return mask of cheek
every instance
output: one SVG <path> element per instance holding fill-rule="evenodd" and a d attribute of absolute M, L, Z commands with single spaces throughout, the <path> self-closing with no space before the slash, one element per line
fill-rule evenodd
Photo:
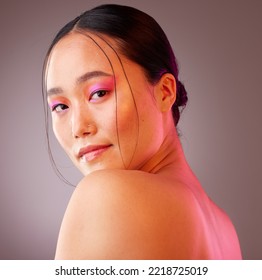
<path fill-rule="evenodd" d="M 120 151 L 125 168 L 129 168 L 136 152 L 137 147 L 139 138 L 139 120 L 136 108 L 131 102 L 131 105 L 121 106 L 118 110 L 117 116 L 118 142 Z"/>
<path fill-rule="evenodd" d="M 137 130 L 138 120 L 138 116 L 137 112 L 135 108 L 129 109 L 131 108 L 121 108 L 123 109 L 119 110 L 117 117 L 118 130 L 121 132 L 130 133 L 135 129 L 135 131 Z"/>
<path fill-rule="evenodd" d="M 135 99 L 132 94 L 132 93 L 128 87 L 123 87 L 122 91 L 120 91 L 117 97 L 117 125 L 120 136 L 123 134 L 122 136 L 129 137 L 128 141 L 130 142 L 138 132 L 138 128 L 139 120 L 137 106 Z"/>
<path fill-rule="evenodd" d="M 138 160 L 145 161 L 152 157 L 159 149 L 161 145 L 163 140 L 162 117 L 161 113 L 157 109 L 154 103 L 151 99 L 148 99 L 143 103 L 138 104 L 139 119 L 138 144 L 136 148 L 136 156 Z"/>

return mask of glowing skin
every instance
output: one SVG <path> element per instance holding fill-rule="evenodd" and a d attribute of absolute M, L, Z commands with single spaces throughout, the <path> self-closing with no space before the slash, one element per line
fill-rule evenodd
<path fill-rule="evenodd" d="M 86 175 L 95 170 L 109 168 L 126 169 L 143 169 L 143 165 L 156 154 L 163 141 L 162 122 L 162 115 L 155 103 L 153 92 L 154 88 L 148 82 L 141 68 L 137 65 L 121 56 L 125 73 L 116 55 L 101 39 L 95 38 L 106 53 L 113 65 L 113 69 L 105 55 L 92 40 L 81 34 L 74 34 L 68 36 L 59 42 L 51 54 L 49 65 L 47 71 L 47 88 L 49 92 L 48 102 L 52 112 L 53 130 L 60 144 L 77 167 Z M 91 145 L 102 146 L 102 148 L 83 157 L 78 157 L 79 150 Z"/>
<path fill-rule="evenodd" d="M 56 254 L 56 259 L 240 259 L 241 254 L 237 237 L 234 228 L 229 219 L 206 195 L 187 163 L 172 118 L 171 107 L 176 98 L 176 85 L 174 77 L 170 74 L 164 74 L 157 84 L 151 85 L 138 65 L 120 55 L 122 65 L 113 50 L 100 38 L 94 35 L 95 43 L 86 35 L 73 33 L 61 39 L 50 54 L 46 77 L 49 104 L 52 114 L 53 129 L 58 141 L 79 170 L 85 175 L 75 190 L 68 206 L 60 231 Z M 115 41 L 105 38 L 117 49 Z"/>

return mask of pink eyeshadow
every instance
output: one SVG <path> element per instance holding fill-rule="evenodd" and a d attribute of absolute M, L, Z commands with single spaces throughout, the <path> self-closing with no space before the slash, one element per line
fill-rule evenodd
<path fill-rule="evenodd" d="M 96 91 L 97 90 L 103 89 L 108 90 L 112 89 L 114 86 L 114 81 L 111 77 L 110 80 L 101 82 L 99 82 L 96 84 L 89 87 L 89 92 L 91 93 Z"/>
<path fill-rule="evenodd" d="M 53 102 L 49 102 L 48 104 L 51 109 L 55 106 L 61 103 L 62 102 L 56 101 L 51 101 Z"/>

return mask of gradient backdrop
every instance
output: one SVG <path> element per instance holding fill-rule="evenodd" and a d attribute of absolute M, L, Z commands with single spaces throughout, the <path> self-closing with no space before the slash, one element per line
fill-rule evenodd
<path fill-rule="evenodd" d="M 188 160 L 209 196 L 228 213 L 236 227 L 245 259 L 262 259 L 262 202 L 261 166 L 262 150 L 262 131 L 261 127 L 262 115 L 262 96 L 261 92 L 262 72 L 261 54 L 262 46 L 262 1 L 219 0 L 215 1 L 204 0 L 136 1 L 47 0 L 43 1 L 29 0 L 1 0 L 0 5 L 0 106 L 0 232 L 0 259 L 53 259 L 57 237 L 63 214 L 73 189 L 61 181 L 54 172 L 50 163 L 46 149 L 44 119 L 41 90 L 41 71 L 45 53 L 53 37 L 60 27 L 83 11 L 103 3 L 116 3 L 132 5 L 152 15 L 160 24 L 166 32 L 172 44 L 180 66 L 181 76 L 189 93 L 189 103 L 182 116 L 179 128 L 182 134 L 181 138 Z M 67 159 L 54 141 L 54 154 L 61 171 L 73 184 L 77 184 L 81 176 Z"/>

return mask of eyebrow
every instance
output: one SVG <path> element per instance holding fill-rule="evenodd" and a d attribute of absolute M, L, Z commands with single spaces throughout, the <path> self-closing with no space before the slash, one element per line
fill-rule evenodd
<path fill-rule="evenodd" d="M 98 77 L 110 77 L 113 75 L 102 71 L 90 71 L 92 72 L 87 72 L 76 79 L 76 85 L 79 85 L 93 78 Z M 63 89 L 60 87 L 55 87 L 48 90 L 47 91 L 47 96 L 50 96 L 59 94 L 63 93 Z"/>

